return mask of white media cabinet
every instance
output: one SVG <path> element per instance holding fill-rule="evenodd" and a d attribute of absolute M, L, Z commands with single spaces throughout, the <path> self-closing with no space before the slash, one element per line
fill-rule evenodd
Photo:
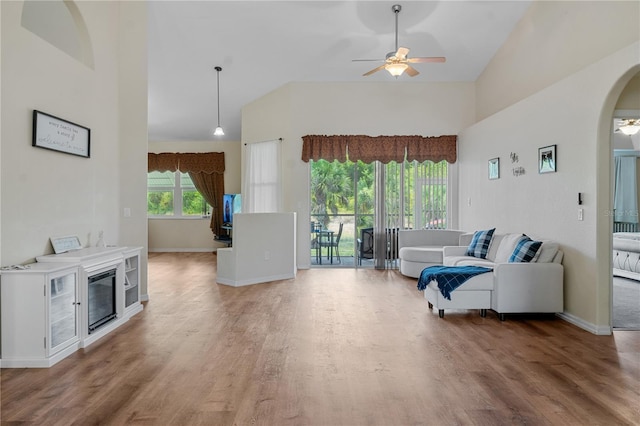
<path fill-rule="evenodd" d="M 123 324 L 131 317 L 143 309 L 140 299 L 139 285 L 140 281 L 140 257 L 141 247 L 91 247 L 60 254 L 37 257 L 37 263 L 25 265 L 25 269 L 14 269 L 1 271 L 1 286 L 2 368 L 50 367 L 78 349 L 88 346 Z M 88 294 L 88 281 L 90 277 L 115 269 L 115 318 L 94 330 L 89 331 Z"/>

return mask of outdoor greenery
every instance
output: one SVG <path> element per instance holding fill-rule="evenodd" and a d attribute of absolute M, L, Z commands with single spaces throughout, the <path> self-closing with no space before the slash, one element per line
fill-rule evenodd
<path fill-rule="evenodd" d="M 349 161 L 343 163 L 320 160 L 312 162 L 311 173 L 311 216 L 326 228 L 329 224 L 332 216 L 345 214 L 353 216 L 356 208 L 356 197 L 354 191 L 354 182 L 357 178 L 357 203 L 358 215 L 367 215 L 358 217 L 358 227 L 368 227 L 373 226 L 372 217 L 374 198 L 374 169 L 373 164 L 366 164 L 360 161 L 356 163 Z"/>
<path fill-rule="evenodd" d="M 159 216 L 169 216 L 173 215 L 173 192 L 163 191 L 148 191 L 148 215 Z"/>
<path fill-rule="evenodd" d="M 206 214 L 208 205 L 200 194 L 195 188 L 192 181 L 187 173 L 173 172 L 159 172 L 156 171 L 148 173 L 148 215 L 153 216 L 202 216 Z M 174 199 L 182 199 L 181 206 L 174 206 Z M 182 207 L 180 211 L 175 211 L 178 207 Z"/>
<path fill-rule="evenodd" d="M 320 160 L 311 162 L 311 220 L 320 223 L 322 228 L 337 231 L 339 222 L 345 223 L 339 249 L 341 256 L 353 256 L 356 248 L 355 240 L 359 235 L 361 229 L 373 227 L 375 204 L 375 163 L 367 164 L 360 161 L 356 162 L 347 161 L 343 163 Z M 411 162 L 398 163 L 392 162 L 383 166 L 384 170 L 386 221 L 389 228 L 410 228 L 423 227 L 446 228 L 447 165 L 445 161 L 437 163 L 428 161 L 423 163 Z M 401 212 L 401 203 L 405 204 Z"/>

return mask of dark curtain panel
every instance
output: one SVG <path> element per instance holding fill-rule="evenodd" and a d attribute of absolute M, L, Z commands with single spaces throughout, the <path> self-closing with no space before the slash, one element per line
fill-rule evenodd
<path fill-rule="evenodd" d="M 210 225 L 212 232 L 216 235 L 221 235 L 222 228 L 221 230 L 223 212 L 222 205 L 222 197 L 224 193 L 224 176 L 220 173 L 188 172 L 193 182 L 196 189 L 211 206 L 212 210 Z"/>

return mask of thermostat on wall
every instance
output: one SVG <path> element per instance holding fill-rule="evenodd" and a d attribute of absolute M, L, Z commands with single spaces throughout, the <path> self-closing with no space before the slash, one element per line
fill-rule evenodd
<path fill-rule="evenodd" d="M 82 248 L 78 236 L 65 236 L 63 237 L 51 237 L 50 240 L 52 246 L 55 254 L 65 253 L 65 252 Z"/>

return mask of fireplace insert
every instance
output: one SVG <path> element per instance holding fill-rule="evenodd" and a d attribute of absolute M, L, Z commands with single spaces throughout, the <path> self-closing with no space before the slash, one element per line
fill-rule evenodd
<path fill-rule="evenodd" d="M 116 268 L 93 275 L 88 276 L 88 330 L 89 334 L 96 330 L 110 321 L 116 318 Z"/>

